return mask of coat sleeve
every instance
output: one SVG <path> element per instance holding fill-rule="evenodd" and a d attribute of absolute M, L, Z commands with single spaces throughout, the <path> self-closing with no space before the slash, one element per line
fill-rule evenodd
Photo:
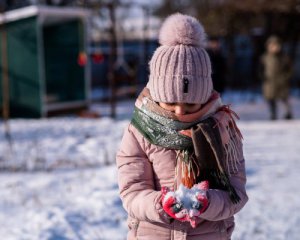
<path fill-rule="evenodd" d="M 169 223 L 169 218 L 165 215 L 160 203 L 161 194 L 160 191 L 155 191 L 153 171 L 153 167 L 146 154 L 145 141 L 135 128 L 130 124 L 124 133 L 120 148 L 118 151 L 116 159 L 118 171 L 118 181 L 120 194 L 123 204 L 123 206 L 130 216 L 141 221 L 148 221 Z"/>
<path fill-rule="evenodd" d="M 201 218 L 211 221 L 217 221 L 226 219 L 234 215 L 242 209 L 248 200 L 248 197 L 245 188 L 246 181 L 245 166 L 245 161 L 243 158 L 239 163 L 238 167 L 238 171 L 234 174 L 231 175 L 230 180 L 232 185 L 241 199 L 237 204 L 232 203 L 229 197 L 228 192 L 222 190 L 212 189 L 208 189 L 208 195 L 210 203 L 209 206 L 203 214 L 202 212 Z"/>

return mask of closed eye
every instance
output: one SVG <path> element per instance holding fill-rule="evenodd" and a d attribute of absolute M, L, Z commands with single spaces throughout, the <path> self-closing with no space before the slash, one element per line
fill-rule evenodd
<path fill-rule="evenodd" d="M 193 107 L 197 104 L 190 103 L 185 104 L 189 107 Z"/>
<path fill-rule="evenodd" d="M 174 106 L 178 103 L 164 103 L 168 106 Z"/>

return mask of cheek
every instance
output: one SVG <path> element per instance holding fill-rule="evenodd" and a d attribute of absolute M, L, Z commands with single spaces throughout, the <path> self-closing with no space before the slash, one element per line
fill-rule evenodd
<path fill-rule="evenodd" d="M 187 110 L 188 113 L 193 113 L 198 111 L 199 109 L 200 111 L 201 106 L 191 106 L 193 107 L 188 107 Z"/>
<path fill-rule="evenodd" d="M 168 111 L 173 112 L 175 112 L 175 107 L 173 106 L 164 106 L 163 108 Z"/>
<path fill-rule="evenodd" d="M 159 103 L 159 106 L 166 110 L 170 111 L 174 111 L 174 107 L 163 103 Z"/>
<path fill-rule="evenodd" d="M 175 112 L 175 109 L 172 107 L 163 107 L 164 109 L 170 112 Z"/>

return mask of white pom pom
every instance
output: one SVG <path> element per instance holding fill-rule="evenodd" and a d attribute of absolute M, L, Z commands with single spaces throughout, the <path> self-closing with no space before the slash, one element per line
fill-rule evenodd
<path fill-rule="evenodd" d="M 168 17 L 164 22 L 160 30 L 159 37 L 159 41 L 161 45 L 173 46 L 181 44 L 185 45 L 189 45 L 199 47 L 205 47 L 206 41 L 206 34 L 203 27 L 198 20 L 193 17 L 186 15 L 180 14 L 179 12 Z"/>

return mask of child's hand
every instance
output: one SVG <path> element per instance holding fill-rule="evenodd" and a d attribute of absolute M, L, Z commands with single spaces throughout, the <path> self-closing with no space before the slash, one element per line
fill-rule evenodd
<path fill-rule="evenodd" d="M 161 190 L 162 194 L 162 206 L 165 212 L 171 217 L 180 221 L 188 221 L 188 213 L 187 209 L 184 208 L 183 204 L 176 199 L 175 192 L 171 191 L 167 187 L 163 187 Z"/>
<path fill-rule="evenodd" d="M 194 186 L 195 187 L 196 187 L 200 190 L 196 192 L 195 197 L 190 210 L 189 211 L 189 220 L 192 227 L 195 228 L 196 226 L 196 218 L 200 216 L 207 208 L 209 204 L 209 201 L 206 193 L 209 188 L 209 186 L 208 181 L 204 181 Z"/>
<path fill-rule="evenodd" d="M 207 190 L 209 189 L 209 185 L 208 181 L 202 181 L 196 185 L 199 190 L 200 191 L 196 193 L 196 198 L 198 201 L 199 202 L 192 206 L 193 209 L 197 209 L 199 213 L 199 215 L 205 211 L 208 206 L 209 202 L 207 196 Z"/>
<path fill-rule="evenodd" d="M 193 186 L 191 190 L 181 185 L 176 192 L 171 191 L 167 187 L 163 187 L 161 191 L 162 193 L 162 205 L 164 210 L 167 214 L 173 218 L 183 222 L 185 221 L 189 221 L 192 227 L 195 228 L 197 224 L 197 219 L 207 208 L 209 204 L 208 198 L 206 193 L 209 188 L 208 181 L 204 181 L 200 183 Z"/>

